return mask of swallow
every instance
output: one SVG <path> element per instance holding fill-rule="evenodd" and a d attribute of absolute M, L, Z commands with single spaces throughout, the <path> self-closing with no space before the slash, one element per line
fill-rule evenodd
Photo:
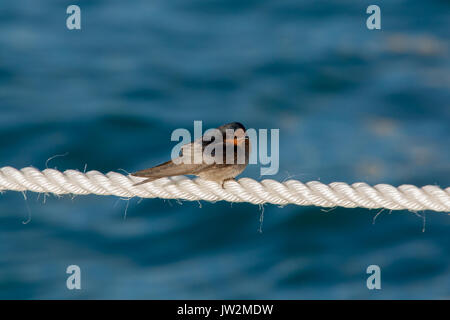
<path fill-rule="evenodd" d="M 233 122 L 216 128 L 215 135 L 212 136 L 205 133 L 202 137 L 182 146 L 178 157 L 154 167 L 136 172 L 131 174 L 132 176 L 148 178 L 145 180 L 135 184 L 135 186 L 147 183 L 165 177 L 184 175 L 194 175 L 206 180 L 215 181 L 223 186 L 224 182 L 228 180 L 234 180 L 236 176 L 244 171 L 249 162 L 250 148 L 250 140 L 246 133 L 245 127 L 241 123 Z"/>

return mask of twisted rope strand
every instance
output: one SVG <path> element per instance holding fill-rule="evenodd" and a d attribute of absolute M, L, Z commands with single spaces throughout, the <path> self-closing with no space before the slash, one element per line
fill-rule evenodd
<path fill-rule="evenodd" d="M 387 184 L 379 184 L 372 187 L 364 183 L 355 183 L 351 185 L 341 182 L 333 182 L 328 185 L 317 181 L 312 181 L 305 184 L 296 180 L 290 180 L 282 183 L 269 179 L 259 182 L 249 178 L 242 178 L 237 181 L 226 181 L 223 188 L 216 182 L 203 180 L 199 178 L 192 180 L 184 176 L 164 178 L 134 187 L 135 182 L 141 182 L 142 178 L 126 176 L 116 172 L 110 172 L 105 175 L 97 171 L 90 171 L 85 173 L 75 170 L 67 170 L 63 172 L 52 169 L 47 169 L 40 171 L 32 167 L 27 167 L 20 170 L 10 167 L 2 167 L 0 171 L 0 192 L 5 190 L 22 191 L 32 191 L 42 193 L 88 195 L 86 194 L 109 195 L 128 197 L 155 198 L 216 201 L 224 200 L 231 202 L 248 202 L 254 204 L 261 204 L 268 203 L 280 205 L 293 204 L 304 206 L 314 205 L 324 207 L 334 207 L 339 206 L 349 208 L 361 207 L 366 208 L 384 208 L 394 210 L 429 210 L 445 212 L 450 212 L 450 186 L 444 190 L 436 186 L 429 185 L 421 188 L 411 185 L 403 185 L 396 188 Z"/>

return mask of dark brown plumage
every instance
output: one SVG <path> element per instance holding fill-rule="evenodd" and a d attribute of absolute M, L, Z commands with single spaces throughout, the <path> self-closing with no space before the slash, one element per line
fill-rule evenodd
<path fill-rule="evenodd" d="M 171 160 L 151 168 L 139 171 L 132 174 L 134 176 L 147 178 L 147 179 L 135 185 L 139 185 L 165 177 L 181 175 L 195 175 L 201 177 L 202 179 L 215 181 L 223 185 L 224 181 L 232 179 L 244 171 L 249 162 L 250 148 L 250 140 L 245 134 L 245 128 L 241 123 L 234 122 L 216 128 L 222 135 L 222 141 L 215 141 L 215 139 L 204 139 L 205 136 L 193 142 L 183 146 L 180 155 L 177 159 Z M 226 150 L 232 150 L 233 163 L 227 163 L 226 154 Z M 222 163 L 215 158 L 215 150 L 222 150 Z M 199 156 L 201 151 L 201 163 L 194 163 L 193 158 Z M 204 151 L 206 147 L 214 151 L 209 155 L 205 155 Z M 185 160 L 190 158 L 190 163 L 180 163 L 183 156 Z M 228 131 L 232 130 L 235 135 L 231 137 L 226 135 Z"/>

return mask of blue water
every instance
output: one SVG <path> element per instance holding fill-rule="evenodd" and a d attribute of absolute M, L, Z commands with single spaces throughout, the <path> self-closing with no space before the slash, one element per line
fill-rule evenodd
<path fill-rule="evenodd" d="M 377 1 L 382 10 L 382 31 L 369 31 L 365 26 L 367 1 L 246 1 L 242 0 L 140 1 L 76 1 L 82 12 L 82 31 L 67 31 L 65 20 L 68 1 L 1 0 L 0 7 L 0 165 L 20 168 L 31 165 L 43 170 L 49 157 L 66 154 L 47 162 L 51 168 L 108 171 L 143 169 L 167 160 L 174 145 L 169 134 L 178 127 L 193 130 L 193 120 L 202 120 L 206 129 L 236 120 L 251 128 L 280 128 L 280 172 L 269 179 L 287 179 L 378 183 L 450 186 L 450 71 L 449 47 L 450 5 L 444 1 Z M 53 298 L 161 298 L 374 299 L 450 298 L 450 218 L 446 213 L 395 211 L 384 211 L 371 223 L 378 210 L 336 208 L 327 212 L 315 207 L 265 205 L 261 234 L 260 227 L 261 208 L 248 204 L 214 203 L 154 199 L 130 200 L 96 196 L 58 197 L 32 193 L 6 192 L 0 195 L 0 298 L 42 299 Z M 66 288 L 66 267 L 75 263 L 82 271 L 82 289 L 71 291 Z M 381 290 L 368 291 L 366 268 L 373 263 L 381 268 Z M 241 175 L 259 179 L 259 166 L 253 164 Z"/>

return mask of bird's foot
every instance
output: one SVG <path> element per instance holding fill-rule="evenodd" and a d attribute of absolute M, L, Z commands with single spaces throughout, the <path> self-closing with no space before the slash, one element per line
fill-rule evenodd
<path fill-rule="evenodd" d="M 236 179 L 234 178 L 229 178 L 222 181 L 222 187 L 224 190 L 224 183 L 227 181 L 236 181 Z"/>

